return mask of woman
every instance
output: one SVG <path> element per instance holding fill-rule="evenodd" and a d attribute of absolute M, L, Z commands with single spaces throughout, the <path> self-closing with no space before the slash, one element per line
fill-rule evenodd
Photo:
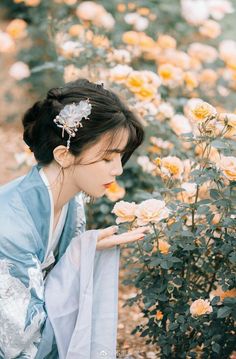
<path fill-rule="evenodd" d="M 49 91 L 45 100 L 37 102 L 26 113 L 23 119 L 24 133 L 24 140 L 34 154 L 37 163 L 28 174 L 7 184 L 0 189 L 0 358 L 86 358 L 115 358 L 117 313 L 117 295 L 119 256 L 119 244 L 144 239 L 146 227 L 118 235 L 116 226 L 98 230 L 85 231 L 85 223 L 82 194 L 96 198 L 103 196 L 107 186 L 122 174 L 122 167 L 143 140 L 143 129 L 138 120 L 113 92 L 106 90 L 102 85 L 94 84 L 84 79 L 80 79 Z"/>

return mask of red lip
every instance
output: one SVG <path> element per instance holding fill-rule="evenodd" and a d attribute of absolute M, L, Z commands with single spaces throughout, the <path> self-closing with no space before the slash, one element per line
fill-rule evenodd
<path fill-rule="evenodd" d="M 113 182 L 109 182 L 111 183 L 104 184 L 105 189 L 106 188 L 109 188 L 110 186 Z"/>

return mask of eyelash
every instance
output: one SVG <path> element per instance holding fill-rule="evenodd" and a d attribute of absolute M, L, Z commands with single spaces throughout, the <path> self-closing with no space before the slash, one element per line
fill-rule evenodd
<path fill-rule="evenodd" d="M 103 159 L 104 161 L 108 163 L 112 161 L 114 159 Z"/>

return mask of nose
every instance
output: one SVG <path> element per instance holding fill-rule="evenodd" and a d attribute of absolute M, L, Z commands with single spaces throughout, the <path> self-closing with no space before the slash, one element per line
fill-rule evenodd
<path fill-rule="evenodd" d="M 114 176 L 120 176 L 123 172 L 123 168 L 121 159 L 121 155 L 119 154 L 116 158 L 114 162 L 114 167 L 112 168 L 111 175 Z"/>

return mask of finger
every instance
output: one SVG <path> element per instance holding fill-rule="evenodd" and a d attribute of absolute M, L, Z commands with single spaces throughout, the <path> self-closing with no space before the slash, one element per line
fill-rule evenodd
<path fill-rule="evenodd" d="M 118 226 L 112 226 L 108 227 L 104 229 L 100 229 L 99 231 L 98 240 L 100 240 L 113 235 L 118 231 Z"/>

